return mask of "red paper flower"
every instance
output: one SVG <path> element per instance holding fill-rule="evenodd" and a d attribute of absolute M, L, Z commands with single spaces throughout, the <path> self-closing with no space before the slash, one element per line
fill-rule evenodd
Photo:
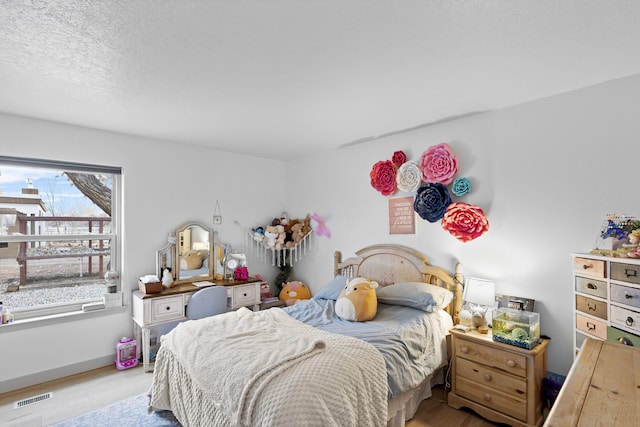
<path fill-rule="evenodd" d="M 443 228 L 459 240 L 463 242 L 471 241 L 480 236 L 489 230 L 489 223 L 482 209 L 477 206 L 461 202 L 457 202 L 450 205 L 447 209 L 441 222 Z"/>
<path fill-rule="evenodd" d="M 373 167 L 370 173 L 371 183 L 372 187 L 386 196 L 393 194 L 396 188 L 396 169 L 394 165 L 390 160 L 376 162 Z"/>
<path fill-rule="evenodd" d="M 392 157 L 392 161 L 395 166 L 399 167 L 407 161 L 407 157 L 405 153 L 404 152 L 400 150 L 401 151 L 395 151 Z"/>
<path fill-rule="evenodd" d="M 421 156 L 420 165 L 422 171 L 424 182 L 439 182 L 446 185 L 450 184 L 458 170 L 458 162 L 450 147 L 447 143 L 442 143 L 437 145 L 429 147 Z"/>

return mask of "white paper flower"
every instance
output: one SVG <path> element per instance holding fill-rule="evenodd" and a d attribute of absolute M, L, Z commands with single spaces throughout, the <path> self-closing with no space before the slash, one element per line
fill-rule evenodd
<path fill-rule="evenodd" d="M 421 183 L 422 179 L 422 173 L 417 164 L 413 162 L 406 162 L 402 164 L 398 170 L 396 178 L 397 184 L 398 189 L 404 192 L 410 192 L 416 190 Z"/>

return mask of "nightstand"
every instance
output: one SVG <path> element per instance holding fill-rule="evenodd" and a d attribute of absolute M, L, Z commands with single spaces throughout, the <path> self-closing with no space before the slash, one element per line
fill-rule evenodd
<path fill-rule="evenodd" d="M 451 330 L 452 346 L 452 389 L 448 396 L 448 405 L 457 409 L 464 407 L 470 408 L 486 419 L 515 426 L 528 427 L 542 425 L 543 420 L 542 407 L 542 381 L 546 373 L 546 349 L 549 341 L 544 339 L 533 349 L 529 350 L 493 341 L 491 331 L 487 334 L 480 334 L 473 330 L 466 332 Z"/>

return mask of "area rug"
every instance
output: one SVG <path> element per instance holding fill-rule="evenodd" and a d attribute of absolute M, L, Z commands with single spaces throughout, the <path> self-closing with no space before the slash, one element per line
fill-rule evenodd
<path fill-rule="evenodd" d="M 106 427 L 121 426 L 126 427 L 130 426 L 141 427 L 181 427 L 181 425 L 176 419 L 171 411 L 148 411 L 149 398 L 147 394 L 141 394 L 79 416 L 53 425 L 55 427 Z"/>

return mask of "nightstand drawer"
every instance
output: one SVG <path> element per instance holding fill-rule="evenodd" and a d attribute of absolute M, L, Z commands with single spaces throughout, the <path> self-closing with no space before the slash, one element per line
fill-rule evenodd
<path fill-rule="evenodd" d="M 575 276 L 575 291 L 588 294 L 603 298 L 607 298 L 607 285 L 605 281 L 601 281 L 590 278 Z"/>
<path fill-rule="evenodd" d="M 523 399 L 514 398 L 514 396 L 507 394 L 469 380 L 465 378 L 456 378 L 456 394 L 505 414 L 509 415 L 522 421 L 526 422 L 527 418 L 527 400 Z"/>
<path fill-rule="evenodd" d="M 495 348 L 492 346 L 483 345 L 475 342 L 458 339 L 455 342 L 455 350 L 458 357 L 470 360 L 520 376 L 525 377 L 527 373 L 527 365 L 525 356 Z"/>
<path fill-rule="evenodd" d="M 607 303 L 602 301 L 597 300 L 579 295 L 575 296 L 577 310 L 581 311 L 588 314 L 598 317 L 602 319 L 607 320 Z"/>
<path fill-rule="evenodd" d="M 613 301 L 628 305 L 633 306 L 640 308 L 640 289 L 620 285 L 611 283 L 611 293 L 610 297 L 611 301 Z"/>
<path fill-rule="evenodd" d="M 602 322 L 589 317 L 578 314 L 576 314 L 576 326 L 579 330 L 597 337 L 603 340 L 606 340 L 607 332 L 607 326 L 606 322 Z"/>
<path fill-rule="evenodd" d="M 516 376 L 461 358 L 456 358 L 456 370 L 457 374 L 456 379 L 463 378 L 480 384 L 484 384 L 495 389 L 520 399 L 526 399 L 527 389 L 526 380 L 521 377 Z"/>
<path fill-rule="evenodd" d="M 181 294 L 180 296 L 152 298 L 151 302 L 151 317 L 150 322 L 154 323 L 155 322 L 182 319 L 185 315 L 184 299 Z"/>
<path fill-rule="evenodd" d="M 591 276 L 602 278 L 606 278 L 606 266 L 605 261 L 600 260 L 596 260 L 576 257 L 574 260 L 574 272 L 577 274 L 585 274 Z"/>

